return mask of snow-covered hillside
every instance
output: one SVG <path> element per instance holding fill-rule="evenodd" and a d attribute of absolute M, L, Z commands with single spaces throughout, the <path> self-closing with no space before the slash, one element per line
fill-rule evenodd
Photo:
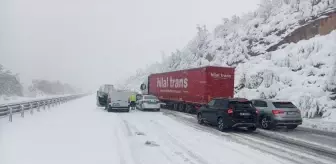
<path fill-rule="evenodd" d="M 211 34 L 205 27 L 198 27 L 198 31 L 197 36 L 191 40 L 187 46 L 182 49 L 172 53 L 171 56 L 165 58 L 160 62 L 155 63 L 144 69 L 139 69 L 136 74 L 125 81 L 121 83 L 120 87 L 125 87 L 131 89 L 138 89 L 141 82 L 151 73 L 162 72 L 209 65 L 229 66 L 236 67 L 236 77 L 235 82 L 236 92 L 236 96 L 250 98 L 261 97 L 270 98 L 289 99 L 302 109 L 304 117 L 312 117 L 320 113 L 325 117 L 331 114 L 332 108 L 336 108 L 336 103 L 332 98 L 332 91 L 335 92 L 336 66 L 336 30 L 325 36 L 320 36 L 294 44 L 283 45 L 279 50 L 272 52 L 265 51 L 273 45 L 277 44 L 283 38 L 290 33 L 301 26 L 303 22 L 307 22 L 314 17 L 319 17 L 321 12 L 322 13 L 336 7 L 336 0 L 321 0 L 317 1 L 307 0 L 262 0 L 261 5 L 256 11 L 246 14 L 241 17 L 235 16 L 230 19 L 224 19 L 224 23 L 216 27 Z"/>
<path fill-rule="evenodd" d="M 266 98 L 274 98 L 286 100 L 291 100 L 305 112 L 303 116 L 310 117 L 314 116 L 315 112 L 320 111 L 324 112 L 325 116 L 330 114 L 325 112 L 327 109 L 336 108 L 336 102 L 330 99 L 332 96 L 332 90 L 336 88 L 336 31 L 334 31 L 330 34 L 325 36 L 318 36 L 309 40 L 303 40 L 296 44 L 289 44 L 286 48 L 263 55 L 252 58 L 247 62 L 236 67 L 236 87 L 243 87 L 237 91 L 236 96 L 240 97 L 255 98 L 259 97 Z"/>

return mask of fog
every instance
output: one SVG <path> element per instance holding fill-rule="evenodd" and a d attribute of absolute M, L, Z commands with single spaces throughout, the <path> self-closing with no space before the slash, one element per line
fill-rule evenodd
<path fill-rule="evenodd" d="M 86 89 L 94 89 L 102 83 L 114 83 L 135 73 L 136 70 L 161 59 L 161 52 L 168 54 L 178 48 L 182 48 L 196 33 L 196 24 L 206 25 L 210 31 L 221 22 L 222 18 L 231 16 L 235 14 L 240 15 L 256 8 L 259 0 L 164 0 L 75 0 L 0 0 L 0 64 L 20 75 L 21 81 L 27 83 L 34 79 L 59 80 Z"/>

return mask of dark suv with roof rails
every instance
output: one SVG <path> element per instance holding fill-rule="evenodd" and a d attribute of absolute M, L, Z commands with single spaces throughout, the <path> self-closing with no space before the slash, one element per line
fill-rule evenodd
<path fill-rule="evenodd" d="M 244 98 L 213 98 L 208 104 L 204 105 L 198 110 L 197 115 L 198 123 L 201 124 L 207 123 L 208 124 L 217 126 L 218 130 L 222 131 L 233 128 L 246 127 L 250 131 L 255 131 L 257 127 L 258 119 L 258 112 L 252 104 L 252 102 Z"/>

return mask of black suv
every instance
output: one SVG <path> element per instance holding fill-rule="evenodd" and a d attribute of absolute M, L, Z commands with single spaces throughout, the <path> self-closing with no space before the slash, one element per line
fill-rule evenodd
<path fill-rule="evenodd" d="M 257 126 L 258 120 L 258 112 L 251 102 L 246 99 L 242 98 L 213 98 L 208 104 L 204 105 L 198 110 L 197 115 L 198 123 L 200 124 L 207 123 L 211 125 L 216 125 L 219 130 L 222 131 L 232 128 L 245 127 L 250 131 L 255 131 Z"/>

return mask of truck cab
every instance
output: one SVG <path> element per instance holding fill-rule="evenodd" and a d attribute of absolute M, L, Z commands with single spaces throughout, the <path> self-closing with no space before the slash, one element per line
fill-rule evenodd
<path fill-rule="evenodd" d="M 108 97 L 109 93 L 110 93 L 115 90 L 114 85 L 110 84 L 103 84 L 105 85 L 101 85 L 98 90 L 97 93 L 96 100 L 97 98 L 96 102 L 97 101 L 96 103 L 98 107 L 106 107 L 108 103 Z"/>

